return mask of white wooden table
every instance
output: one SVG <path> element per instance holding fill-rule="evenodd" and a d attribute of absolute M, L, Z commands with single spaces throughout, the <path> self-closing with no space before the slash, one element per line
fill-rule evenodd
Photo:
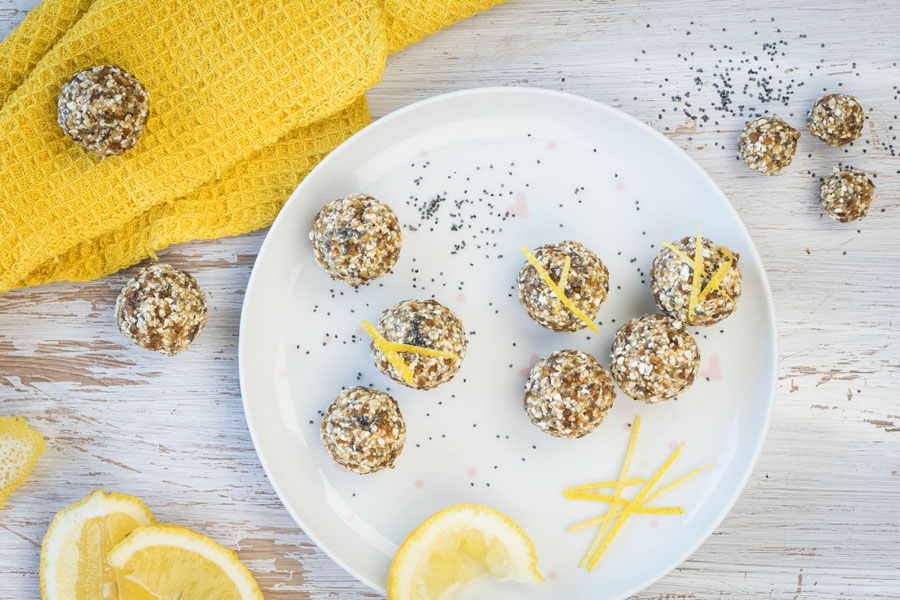
<path fill-rule="evenodd" d="M 742 215 L 767 265 L 778 318 L 780 363 L 778 396 L 771 430 L 757 467 L 738 503 L 713 536 L 683 565 L 638 596 L 642 598 L 900 598 L 900 163 L 893 150 L 899 150 L 900 14 L 896 2 L 807 0 L 703 2 L 604 2 L 569 0 L 512 0 L 391 57 L 383 79 L 369 94 L 373 118 L 435 94 L 473 87 L 497 85 L 536 86 L 573 92 L 619 107 L 665 133 L 710 172 Z M 160 519 L 199 529 L 235 549 L 258 578 L 268 598 L 352 599 L 377 597 L 325 556 L 294 524 L 267 482 L 251 442 L 241 408 L 237 362 L 238 324 L 243 293 L 264 232 L 240 237 L 184 244 L 160 253 L 161 258 L 193 273 L 209 295 L 210 317 L 205 331 L 191 349 L 173 360 L 137 349 L 119 335 L 112 314 L 112 303 L 131 270 L 88 284 L 61 284 L 0 295 L 0 414 L 22 414 L 48 438 L 48 449 L 30 478 L 0 512 L 0 599 L 38 598 L 38 564 L 41 538 L 54 513 L 98 486 L 142 497 Z M 750 173 L 736 157 L 736 138 L 747 117 L 774 112 L 801 128 L 808 108 L 824 91 L 855 93 L 867 110 L 866 134 L 847 149 L 830 149 L 804 132 L 794 164 L 777 178 Z M 823 216 L 815 201 L 818 180 L 841 160 L 876 175 L 877 197 L 870 215 L 858 225 L 840 225 Z M 0 0 L 0 37 L 22 19 L 36 0 Z"/>

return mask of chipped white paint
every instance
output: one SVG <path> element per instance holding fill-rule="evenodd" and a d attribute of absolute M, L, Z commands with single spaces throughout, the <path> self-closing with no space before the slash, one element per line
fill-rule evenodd
<path fill-rule="evenodd" d="M 780 331 L 781 381 L 771 432 L 748 488 L 716 533 L 681 567 L 641 594 L 639 598 L 900 598 L 900 408 L 896 402 L 900 379 L 900 240 L 900 162 L 881 146 L 896 142 L 900 51 L 900 13 L 891 2 L 817 1 L 701 2 L 595 2 L 572 0 L 513 0 L 391 57 L 384 78 L 368 95 L 374 117 L 441 92 L 487 85 L 525 85 L 567 90 L 618 106 L 664 132 L 706 168 L 734 203 L 758 244 L 772 283 Z M 260 580 L 268 598 L 355 599 L 377 597 L 343 572 L 298 530 L 275 496 L 257 460 L 243 419 L 237 377 L 237 328 L 243 292 L 263 233 L 240 237 L 181 245 L 161 254 L 164 259 L 193 273 L 210 296 L 210 321 L 193 348 L 174 359 L 143 352 L 122 339 L 111 316 L 114 299 L 130 271 L 88 284 L 63 284 L 0 295 L 0 414 L 22 414 L 48 438 L 48 449 L 26 485 L 0 511 L 0 599 L 37 598 L 39 543 L 54 512 L 97 487 L 137 494 L 165 521 L 174 521 L 205 532 L 236 549 Z M 777 113 L 796 126 L 822 89 L 855 93 L 867 109 L 866 135 L 849 150 L 827 148 L 804 132 L 795 163 L 776 178 L 753 174 L 734 158 L 737 134 L 745 119 L 715 112 L 717 72 L 755 57 L 733 76 L 734 102 Z M 815 204 L 817 178 L 842 159 L 878 175 L 875 207 L 860 225 L 839 225 L 822 216 Z M 752 68 L 762 65 L 773 75 L 773 91 L 794 80 L 789 106 L 751 101 L 740 94 Z M 32 0 L 0 0 L 0 36 L 5 35 L 36 2 Z M 703 106 L 712 118 L 701 127 L 682 113 Z M 762 44 L 782 40 L 771 57 Z"/>

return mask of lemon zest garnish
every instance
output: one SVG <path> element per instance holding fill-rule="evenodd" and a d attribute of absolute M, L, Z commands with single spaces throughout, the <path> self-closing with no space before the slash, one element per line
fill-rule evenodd
<path fill-rule="evenodd" d="M 363 328 L 372 338 L 375 345 L 385 356 L 390 364 L 395 368 L 402 379 L 410 386 L 414 386 L 413 374 L 397 351 L 392 348 L 390 344 L 376 328 L 367 320 L 363 320 L 361 324 Z"/>
<path fill-rule="evenodd" d="M 571 265 L 571 257 L 566 255 L 564 266 L 558 282 L 557 283 L 558 287 L 564 292 L 566 287 Z M 553 311 L 555 314 L 559 312 L 562 307 L 562 303 L 557 299 L 555 302 Z"/>
<path fill-rule="evenodd" d="M 703 262 L 701 228 L 699 222 L 695 246 L 691 291 L 690 293 L 688 311 L 688 322 L 690 323 L 693 319 L 701 290 L 703 276 L 705 269 Z"/>
<path fill-rule="evenodd" d="M 565 296 L 564 292 L 557 284 L 553 282 L 547 271 L 543 268 L 531 252 L 526 247 L 521 247 L 520 249 L 544 281 L 562 303 L 574 314 L 591 329 L 597 333 L 601 332 L 587 315 L 573 304 L 569 298 Z"/>
<path fill-rule="evenodd" d="M 711 291 L 717 291 L 723 295 L 736 310 L 736 302 L 726 291 L 721 288 L 721 284 L 731 267 L 734 261 L 733 253 L 726 246 L 719 246 L 728 260 L 718 269 L 707 284 L 697 295 L 692 309 L 689 299 L 689 315 L 693 317 L 696 305 L 703 301 Z M 696 258 L 692 259 L 684 252 L 672 243 L 661 241 L 663 245 L 672 251 L 685 262 L 692 267 L 694 276 L 699 272 L 701 279 L 708 277 L 702 259 L 702 251 L 700 255 L 700 264 L 698 269 Z M 692 286 L 691 299 L 693 299 L 696 280 L 692 275 Z M 698 225 L 698 241 L 700 239 Z M 695 243 L 695 257 L 697 252 Z"/>
<path fill-rule="evenodd" d="M 640 417 L 636 416 L 633 424 L 630 438 L 626 453 L 620 472 L 613 499 L 613 506 L 617 503 L 621 497 L 622 492 L 636 447 L 636 443 L 641 421 Z M 583 567 L 595 552 L 597 547 L 604 538 L 607 530 L 612 522 L 612 518 L 607 515 L 595 537 L 588 551 L 579 563 L 579 567 Z"/>
<path fill-rule="evenodd" d="M 579 563 L 579 567 L 586 566 L 588 571 L 592 571 L 597 563 L 631 515 L 638 514 L 654 514 L 661 515 L 684 514 L 685 510 L 683 506 L 653 507 L 647 505 L 659 497 L 673 490 L 701 472 L 715 465 L 715 462 L 696 469 L 670 483 L 651 494 L 652 490 L 678 457 L 685 443 L 677 447 L 666 461 L 649 480 L 634 499 L 622 498 L 622 487 L 643 483 L 643 479 L 627 479 L 628 474 L 634 453 L 640 424 L 640 417 L 635 417 L 632 432 L 619 477 L 616 481 L 605 481 L 574 486 L 563 491 L 563 496 L 568 499 L 604 502 L 609 504 L 610 508 L 607 512 L 572 526 L 569 531 L 576 531 L 595 524 L 601 525 L 586 555 Z M 607 489 L 615 486 L 615 495 L 612 496 L 588 490 Z"/>
<path fill-rule="evenodd" d="M 602 542 L 590 560 L 587 566 L 588 571 L 592 571 L 603 554 L 619 531 L 626 522 L 633 512 L 632 508 L 635 504 L 639 505 L 650 492 L 662 476 L 674 462 L 680 453 L 684 443 L 681 443 L 662 466 L 645 485 L 632 504 L 625 508 L 623 512 L 607 535 L 604 538 Z"/>
<path fill-rule="evenodd" d="M 419 346 L 392 342 L 388 340 L 367 320 L 363 320 L 361 325 L 373 340 L 375 345 L 385 356 L 389 362 L 397 371 L 403 380 L 410 386 L 414 387 L 413 374 L 398 352 L 403 352 L 435 357 L 450 358 L 459 358 L 457 355 Z"/>
<path fill-rule="evenodd" d="M 618 480 L 612 480 L 606 481 L 585 484 L 571 487 L 566 489 L 563 493 L 570 492 L 615 488 L 619 482 Z M 622 485 L 626 487 L 645 483 L 645 480 L 640 478 L 634 478 L 623 481 Z"/>
<path fill-rule="evenodd" d="M 567 531 L 572 532 L 580 530 L 595 524 L 606 518 L 617 518 L 624 514 L 626 508 L 630 510 L 632 514 L 668 515 L 685 514 L 685 510 L 682 506 L 662 507 L 649 507 L 642 503 L 637 506 L 632 506 L 631 501 L 627 501 L 628 505 L 609 511 L 598 516 L 579 523 L 570 527 Z"/>
<path fill-rule="evenodd" d="M 655 491 L 641 504 L 640 508 L 652 508 L 644 505 L 652 502 L 664 494 L 667 494 L 679 486 L 698 473 L 716 465 L 716 463 L 709 463 L 708 465 L 695 469 L 683 477 L 680 477 L 668 485 Z M 569 527 L 569 531 L 573 531 L 594 525 L 603 520 L 606 514 L 603 514 Z M 602 494 L 597 494 L 597 497 L 587 498 L 571 498 L 574 500 L 595 500 L 599 502 L 608 502 L 608 500 L 601 498 Z M 644 513 L 646 514 L 684 514 L 683 508 L 680 512 L 662 512 Z M 631 500 L 619 500 L 619 505 L 624 506 L 632 504 Z M 617 516 L 621 513 L 616 509 L 611 516 Z M 643 513 L 643 511 L 636 508 L 634 513 Z M 637 481 L 632 478 L 627 481 Z M 605 496 L 611 500 L 612 496 Z M 680 506 L 672 508 L 682 508 Z"/>

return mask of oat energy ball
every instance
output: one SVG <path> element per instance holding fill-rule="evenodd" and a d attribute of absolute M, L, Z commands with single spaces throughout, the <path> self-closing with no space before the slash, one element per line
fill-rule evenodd
<path fill-rule="evenodd" d="M 593 356 L 577 350 L 559 350 L 540 360 L 533 368 L 525 385 L 524 408 L 531 422 L 541 430 L 557 437 L 570 438 L 583 437 L 595 429 L 604 419 L 613 404 L 615 393 L 609 374 Z"/>
<path fill-rule="evenodd" d="M 862 219 L 866 215 L 874 197 L 874 185 L 862 171 L 850 168 L 841 169 L 836 166 L 831 175 L 825 178 L 819 189 L 820 203 L 825 212 L 834 219 L 841 222 L 848 222 Z"/>
<path fill-rule="evenodd" d="M 143 348 L 172 356 L 187 348 L 201 331 L 207 319 L 207 307 L 205 294 L 190 274 L 163 263 L 154 263 L 139 270 L 120 292 L 115 305 L 116 321 L 123 335 Z"/>
<path fill-rule="evenodd" d="M 553 281 L 559 284 L 567 257 L 571 258 L 570 267 L 563 290 L 567 298 L 592 320 L 608 295 L 609 283 L 608 270 L 595 253 L 581 243 L 572 240 L 539 246 L 532 254 L 548 273 Z M 588 326 L 568 308 L 562 304 L 532 264 L 526 261 L 519 272 L 517 282 L 519 300 L 533 320 L 545 328 L 559 332 L 569 332 L 579 330 Z"/>
<path fill-rule="evenodd" d="M 740 158 L 744 161 L 749 168 L 763 173 L 767 175 L 774 175 L 790 164 L 796 151 L 798 140 L 801 134 L 780 118 L 775 116 L 761 118 L 746 123 L 744 131 L 740 134 L 738 149 Z"/>
<path fill-rule="evenodd" d="M 694 308 L 693 314 L 689 314 L 689 308 L 694 271 L 692 263 L 665 245 L 652 262 L 650 276 L 651 290 L 656 303 L 662 312 L 676 319 L 692 325 L 708 326 L 723 320 L 733 313 L 742 290 L 742 278 L 738 264 L 739 254 L 734 253 L 706 238 L 701 237 L 704 273 L 701 280 L 701 290 L 705 289 L 717 272 L 731 259 L 731 264 L 718 283 L 714 284 Z M 696 237 L 686 237 L 672 244 L 691 260 L 695 255 Z"/>
<path fill-rule="evenodd" d="M 149 95 L 143 85 L 133 76 L 116 65 L 104 65 L 89 68 L 75 74 L 61 89 L 58 99 L 58 123 L 65 133 L 81 146 L 101 157 L 119 155 L 132 148 L 137 144 L 143 132 L 149 113 Z"/>
<path fill-rule="evenodd" d="M 807 120 L 807 128 L 816 137 L 827 144 L 836 147 L 849 143 L 861 135 L 865 119 L 863 108 L 853 96 L 842 94 L 830 94 L 819 99 L 810 110 Z"/>
<path fill-rule="evenodd" d="M 697 344 L 682 322 L 663 315 L 655 314 L 632 319 L 616 333 L 611 350 L 611 373 L 622 391 L 632 398 L 650 404 L 670 400 L 686 390 L 694 381 L 700 365 L 700 354 Z"/>
<path fill-rule="evenodd" d="M 376 389 L 360 387 L 352 387 L 342 391 L 326 411 L 321 427 L 321 436 L 324 447 L 335 462 L 359 474 L 373 473 L 386 468 L 393 468 L 395 461 L 402 451 L 406 437 L 405 423 L 397 403 L 390 395 Z"/>
<path fill-rule="evenodd" d="M 466 338 L 462 323 L 452 311 L 435 300 L 406 300 L 397 303 L 383 312 L 378 324 L 379 331 L 390 342 L 411 345 L 456 355 L 457 358 L 436 357 L 410 352 L 398 352 L 413 374 L 413 388 L 423 390 L 431 389 L 452 379 L 459 370 L 466 353 Z M 371 346 L 372 355 L 377 368 L 396 381 L 407 385 L 398 372 L 373 342 Z"/>
<path fill-rule="evenodd" d="M 353 194 L 325 205 L 316 216 L 309 235 L 317 262 L 334 278 L 353 286 L 357 286 L 388 273 L 398 260 L 402 241 L 401 229 L 395 213 L 389 206 L 366 194 Z"/>

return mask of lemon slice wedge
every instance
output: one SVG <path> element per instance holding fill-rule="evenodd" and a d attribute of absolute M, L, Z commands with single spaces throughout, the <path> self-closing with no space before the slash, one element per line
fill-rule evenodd
<path fill-rule="evenodd" d="M 181 526 L 160 524 L 137 528 L 110 551 L 107 557 L 107 563 L 117 571 L 120 600 L 168 600 L 173 599 L 262 600 L 263 596 L 254 578 L 235 553 L 204 536 Z"/>
<path fill-rule="evenodd" d="M 537 570 L 535 548 L 529 537 L 513 520 L 494 509 L 484 506 L 466 504 L 450 507 L 430 517 L 409 534 L 394 556 L 388 577 L 387 592 L 388 600 L 449 600 L 455 597 L 468 585 L 486 576 L 526 583 L 535 583 L 545 581 Z"/>
<path fill-rule="evenodd" d="M 8 495 L 25 481 L 33 468 L 38 458 L 46 449 L 45 443 L 41 435 L 29 427 L 25 419 L 19 416 L 0 417 L 0 507 L 2 507 Z"/>
<path fill-rule="evenodd" d="M 114 600 L 119 598 L 115 573 L 104 560 L 108 551 L 131 531 L 138 527 L 156 523 L 154 516 L 142 501 L 132 496 L 95 490 L 89 496 L 56 514 L 43 540 L 40 564 L 40 581 L 42 600 Z"/>

